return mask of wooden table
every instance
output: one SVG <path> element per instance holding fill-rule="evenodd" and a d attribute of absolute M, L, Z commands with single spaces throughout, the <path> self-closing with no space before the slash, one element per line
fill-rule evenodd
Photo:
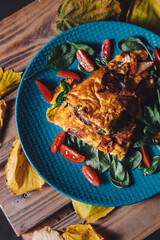
<path fill-rule="evenodd" d="M 47 225 L 57 229 L 62 229 L 72 224 L 81 223 L 82 221 L 74 212 L 71 203 L 71 199 L 61 194 L 46 184 L 42 190 L 38 190 L 25 194 L 17 196 L 10 193 L 6 186 L 4 178 L 4 165 L 7 160 L 8 154 L 17 133 L 15 123 L 15 102 L 17 89 L 4 98 L 8 106 L 2 135 L 0 157 L 0 204 L 2 209 L 17 235 L 22 235 L 23 239 L 27 240 L 31 239 L 33 230 L 38 229 Z M 41 0 L 33 2 L 17 12 L 6 18 L 0 22 L 0 66 L 9 69 L 13 69 L 16 71 L 23 71 L 36 53 L 50 40 L 57 35 L 54 29 L 53 24 L 56 14 L 56 10 L 60 1 L 52 0 Z M 108 239 L 113 240 L 119 239 L 122 240 L 136 240 L 143 239 L 148 236 L 153 232 L 160 228 L 160 193 L 152 198 L 142 202 L 128 206 L 117 208 L 107 216 L 99 220 L 93 224 L 98 233 Z M 121 1 L 125 12 L 128 6 L 128 1 Z M 124 15 L 121 16 L 123 20 Z"/>

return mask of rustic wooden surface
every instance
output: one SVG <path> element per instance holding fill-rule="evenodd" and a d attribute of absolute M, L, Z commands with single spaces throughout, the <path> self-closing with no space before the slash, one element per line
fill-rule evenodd
<path fill-rule="evenodd" d="M 12 144 L 17 134 L 16 130 L 14 113 L 15 109 L 15 102 L 17 89 L 4 98 L 8 105 L 0 147 L 0 204 L 5 214 L 16 233 L 20 235 L 40 223 L 35 229 L 48 225 L 56 229 L 62 229 L 69 225 L 82 222 L 82 220 L 76 216 L 71 205 L 71 200 L 58 192 L 46 184 L 42 189 L 18 196 L 12 195 L 6 187 L 4 176 L 4 167 Z M 41 0 L 32 3 L 10 16 L 0 22 L 0 66 L 7 69 L 11 68 L 17 71 L 21 71 L 25 69 L 35 54 L 51 39 L 57 35 L 53 27 L 53 22 L 55 18 L 57 8 L 60 1 L 52 0 Z M 131 240 L 135 239 L 137 240 L 145 238 L 160 227 L 160 201 L 160 194 L 150 199 L 133 205 L 118 208 L 112 212 L 106 217 L 98 221 L 93 225 L 101 236 L 107 237 L 111 240 Z M 22 235 L 24 240 L 30 240 L 32 235 L 33 229 Z M 121 4 L 125 13 L 128 6 L 128 0 L 122 0 Z M 122 17 L 124 21 L 124 14 Z"/>

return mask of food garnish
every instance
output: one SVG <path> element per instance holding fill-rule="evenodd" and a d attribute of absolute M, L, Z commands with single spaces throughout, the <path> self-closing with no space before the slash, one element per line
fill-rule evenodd
<path fill-rule="evenodd" d="M 142 146 L 141 145 L 140 150 L 142 154 L 142 159 L 146 167 L 149 168 L 151 167 L 151 161 L 152 163 L 151 156 L 151 155 L 149 151 L 147 146 Z"/>
<path fill-rule="evenodd" d="M 40 81 L 36 81 L 36 83 L 39 88 L 39 89 L 41 92 L 43 96 L 47 102 L 51 102 L 52 98 L 52 94 L 51 93 L 44 84 L 43 85 Z"/>
<path fill-rule="evenodd" d="M 53 153 L 57 153 L 60 149 L 61 145 L 65 142 L 66 134 L 65 132 L 62 132 L 58 134 L 53 141 L 51 147 L 51 152 Z"/>
<path fill-rule="evenodd" d="M 82 167 L 82 171 L 84 175 L 89 182 L 95 186 L 99 186 L 100 185 L 100 181 L 98 176 L 97 174 L 93 169 L 93 168 L 88 165 L 83 165 Z"/>
<path fill-rule="evenodd" d="M 158 68 L 160 68 L 160 55 L 156 46 L 154 48 L 154 56 L 155 62 Z"/>
<path fill-rule="evenodd" d="M 75 72 L 64 70 L 66 71 L 61 71 L 56 75 L 59 77 L 68 78 L 77 79 L 75 80 L 80 80 L 80 76 L 79 78 L 78 74 L 74 73 Z"/>
<path fill-rule="evenodd" d="M 63 156 L 64 157 L 68 160 L 75 163 L 80 163 L 84 162 L 85 158 L 86 157 L 82 155 L 73 149 L 72 149 L 69 147 L 63 144 L 60 146 L 60 151 Z"/>
<path fill-rule="evenodd" d="M 91 60 L 87 55 L 82 49 L 80 49 L 76 52 L 76 56 L 78 61 L 81 65 L 86 71 L 91 72 L 94 70 L 94 66 Z"/>
<path fill-rule="evenodd" d="M 111 41 L 108 39 L 107 39 L 103 41 L 101 48 L 101 57 L 104 58 L 105 58 L 109 61 L 110 60 L 111 52 Z"/>

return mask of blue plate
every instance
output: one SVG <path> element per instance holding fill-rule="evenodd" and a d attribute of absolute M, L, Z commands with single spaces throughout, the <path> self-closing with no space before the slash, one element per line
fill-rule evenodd
<path fill-rule="evenodd" d="M 102 42 L 106 39 L 111 39 L 112 41 L 113 57 L 120 52 L 116 46 L 119 40 L 127 37 L 134 36 L 139 37 L 147 42 L 148 48 L 153 50 L 154 45 L 160 47 L 160 37 L 150 31 L 134 25 L 118 22 L 96 22 L 92 23 L 86 24 L 71 29 L 57 36 L 44 46 L 35 56 L 27 68 L 23 76 L 18 92 L 16 104 L 16 121 L 19 137 L 24 151 L 28 159 L 39 174 L 46 182 L 58 191 L 73 199 L 90 204 L 102 206 L 119 206 L 126 205 L 138 202 L 148 198 L 156 194 L 160 191 L 160 172 L 150 176 L 142 176 L 140 170 L 136 169 L 132 171 L 132 185 L 123 189 L 119 189 L 113 186 L 109 180 L 107 172 L 101 175 L 101 182 L 100 186 L 96 187 L 90 184 L 83 175 L 81 168 L 84 163 L 80 164 L 76 164 L 68 161 L 59 153 L 53 154 L 50 151 L 51 144 L 54 138 L 63 129 L 47 121 L 46 116 L 46 110 L 50 106 L 41 95 L 35 82 L 35 80 L 40 80 L 51 89 L 52 89 L 59 85 L 60 79 L 56 75 L 58 73 L 48 69 L 44 70 L 31 79 L 24 81 L 25 77 L 33 73 L 45 65 L 47 53 L 55 46 L 64 43 L 68 40 L 72 42 L 84 43 L 91 46 L 100 52 Z M 77 61 L 76 59 L 69 69 L 72 70 L 77 70 Z M 156 147 L 152 147 L 152 155 L 160 155 L 158 150 Z"/>

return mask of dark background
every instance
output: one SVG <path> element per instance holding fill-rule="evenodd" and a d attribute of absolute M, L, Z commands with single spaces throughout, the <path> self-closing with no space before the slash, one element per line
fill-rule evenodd
<path fill-rule="evenodd" d="M 0 0 L 0 20 L 1 20 L 6 17 L 17 11 L 22 8 L 26 5 L 32 2 L 34 0 Z M 9 223 L 8 222 L 1 209 L 0 210 L 0 240 L 22 240 L 22 238 L 21 237 L 17 238 Z M 145 239 L 146 240 L 160 240 L 160 230 L 158 231 L 157 231 Z M 3 67 L 2 65 L 1 67 Z M 159 214 L 158 212 L 157 214 Z M 122 7 L 123 9 L 123 6 Z"/>

